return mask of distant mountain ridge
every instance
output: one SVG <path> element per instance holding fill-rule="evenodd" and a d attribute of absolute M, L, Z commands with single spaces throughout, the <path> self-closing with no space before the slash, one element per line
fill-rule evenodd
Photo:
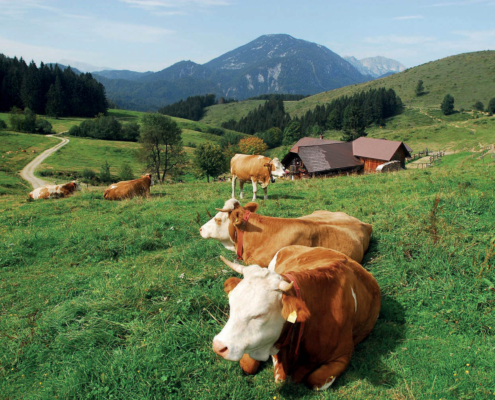
<path fill-rule="evenodd" d="M 343 58 L 353 65 L 359 72 L 365 75 L 369 75 L 374 78 L 383 77 L 406 70 L 406 67 L 399 62 L 395 60 L 380 56 L 366 58 L 359 60 L 352 56 L 344 56 Z"/>
<path fill-rule="evenodd" d="M 246 44 L 224 54 L 202 65 L 189 60 L 179 62 L 156 73 L 112 70 L 92 73 L 105 86 L 108 98 L 117 103 L 120 107 L 141 110 L 153 110 L 192 95 L 199 95 L 213 93 L 220 97 L 234 98 L 240 100 L 265 94 L 277 93 L 310 95 L 358 83 L 363 83 L 381 75 L 377 72 L 386 69 L 392 60 L 384 59 L 372 65 L 363 73 L 354 65 L 322 45 L 295 38 L 285 34 L 275 34 L 262 36 Z"/>

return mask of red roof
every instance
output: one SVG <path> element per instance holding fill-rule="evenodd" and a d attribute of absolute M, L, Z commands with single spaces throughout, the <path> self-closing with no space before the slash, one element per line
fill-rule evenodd
<path fill-rule="evenodd" d="M 315 146 L 327 144 L 342 143 L 341 141 L 330 140 L 315 138 L 307 137 L 305 137 L 301 139 L 290 149 L 290 152 L 297 153 L 299 152 L 299 147 L 304 146 Z"/>
<path fill-rule="evenodd" d="M 390 161 L 399 148 L 403 146 L 407 156 L 409 152 L 403 142 L 369 138 L 365 137 L 360 137 L 352 142 L 353 152 L 354 156 L 375 159 L 379 160 Z"/>

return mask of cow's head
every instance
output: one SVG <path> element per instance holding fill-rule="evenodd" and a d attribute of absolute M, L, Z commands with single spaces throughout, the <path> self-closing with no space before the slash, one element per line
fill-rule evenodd
<path fill-rule="evenodd" d="M 74 190 L 77 191 L 81 191 L 81 184 L 77 181 L 73 180 L 75 181 L 72 181 L 72 183 L 74 186 Z"/>
<path fill-rule="evenodd" d="M 295 312 L 296 322 L 303 322 L 309 318 L 310 314 L 306 304 L 295 295 L 293 284 L 286 281 L 277 273 L 268 269 L 255 265 L 245 267 L 232 263 L 221 257 L 223 262 L 237 272 L 243 275 L 245 279 L 233 278 L 227 279 L 224 285 L 224 289 L 229 295 L 230 313 L 229 320 L 220 333 L 213 339 L 213 348 L 214 352 L 227 360 L 234 361 L 239 361 L 245 353 L 255 360 L 264 361 L 279 351 L 274 346 L 281 334 L 285 322 L 290 314 L 293 318 Z"/>
<path fill-rule="evenodd" d="M 268 162 L 270 163 L 264 164 L 264 166 L 269 168 L 271 180 L 273 184 L 275 182 L 275 178 L 281 177 L 285 175 L 285 169 L 282 164 L 277 157 Z"/>
<path fill-rule="evenodd" d="M 220 241 L 228 250 L 235 251 L 235 248 L 229 236 L 229 214 L 236 208 L 240 207 L 239 201 L 235 199 L 228 199 L 225 203 L 223 208 L 209 221 L 200 228 L 200 234 L 204 239 L 212 238 Z"/>
<path fill-rule="evenodd" d="M 147 174 L 140 177 L 143 178 L 149 178 L 151 183 L 150 182 L 150 186 L 153 186 L 155 184 L 153 179 L 152 178 L 152 174 Z"/>

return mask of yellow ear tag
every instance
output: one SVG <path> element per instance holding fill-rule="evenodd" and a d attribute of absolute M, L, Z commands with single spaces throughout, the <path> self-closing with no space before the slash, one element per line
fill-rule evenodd
<path fill-rule="evenodd" d="M 297 311 L 295 310 L 291 312 L 287 318 L 287 321 L 291 323 L 295 323 L 297 318 Z"/>
<path fill-rule="evenodd" d="M 228 294 L 228 298 L 230 298 L 232 291 L 229 291 Z"/>

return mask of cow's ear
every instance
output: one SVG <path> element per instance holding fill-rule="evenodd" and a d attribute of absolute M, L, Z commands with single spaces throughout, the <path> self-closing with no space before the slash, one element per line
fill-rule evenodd
<path fill-rule="evenodd" d="M 310 317 L 310 313 L 304 301 L 296 297 L 291 295 L 283 294 L 282 299 L 283 306 L 282 309 L 282 315 L 284 319 L 289 321 L 293 323 L 298 322 L 304 322 Z"/>
<path fill-rule="evenodd" d="M 232 278 L 228 278 L 224 283 L 224 290 L 226 294 L 229 294 L 241 281 L 241 279 L 236 277 L 230 277 Z"/>
<path fill-rule="evenodd" d="M 248 202 L 244 207 L 244 209 L 248 210 L 252 213 L 254 213 L 256 212 L 258 208 L 258 204 L 253 202 Z"/>
<path fill-rule="evenodd" d="M 270 163 L 266 163 L 265 162 L 264 167 L 270 167 L 271 164 Z"/>

